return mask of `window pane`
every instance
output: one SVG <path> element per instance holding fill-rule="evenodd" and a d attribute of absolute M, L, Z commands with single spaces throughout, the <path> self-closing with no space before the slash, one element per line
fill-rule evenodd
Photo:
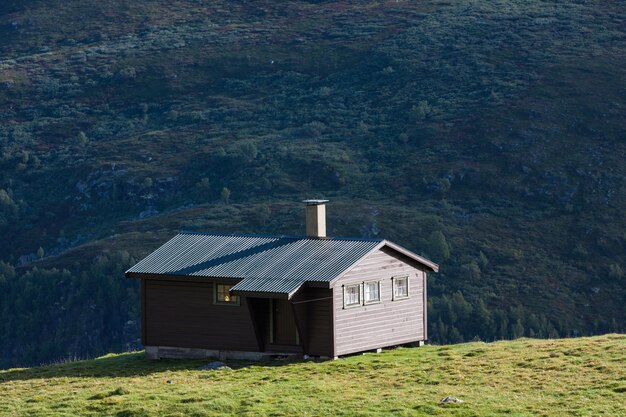
<path fill-rule="evenodd" d="M 230 294 L 230 290 L 232 287 L 232 285 L 222 284 L 216 284 L 216 301 L 220 303 L 232 303 L 236 304 L 239 303 L 239 296 L 234 296 Z"/>
<path fill-rule="evenodd" d="M 379 283 L 377 282 L 370 282 L 365 284 L 365 301 L 368 302 L 378 301 L 380 300 L 379 289 Z"/>
<path fill-rule="evenodd" d="M 357 287 L 352 287 L 350 288 L 349 289 L 349 304 L 358 303 L 359 299 L 358 301 L 359 296 L 358 289 Z"/>
<path fill-rule="evenodd" d="M 352 286 L 347 286 L 345 289 L 345 304 L 348 305 L 353 305 L 360 304 L 360 286 L 358 285 L 350 285 Z"/>
<path fill-rule="evenodd" d="M 397 298 L 408 297 L 408 279 L 405 277 L 401 278 L 398 278 L 394 280 L 394 298 Z"/>

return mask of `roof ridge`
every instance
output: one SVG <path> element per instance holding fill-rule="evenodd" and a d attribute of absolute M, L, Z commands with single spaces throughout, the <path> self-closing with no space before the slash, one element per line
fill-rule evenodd
<path fill-rule="evenodd" d="M 262 234 L 229 233 L 217 232 L 202 232 L 181 230 L 178 234 L 210 236 L 211 235 L 216 236 L 249 237 L 285 239 L 304 240 L 319 240 L 323 241 L 328 240 L 354 241 L 381 242 L 386 239 L 380 238 L 370 238 L 348 237 L 315 237 L 300 235 L 284 235 Z"/>

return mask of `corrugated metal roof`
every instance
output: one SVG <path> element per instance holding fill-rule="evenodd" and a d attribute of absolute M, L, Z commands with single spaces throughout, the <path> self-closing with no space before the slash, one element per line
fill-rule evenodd
<path fill-rule="evenodd" d="M 311 238 L 295 236 L 265 236 L 183 232 L 173 238 L 126 272 L 129 273 L 179 275 L 209 277 L 238 278 L 242 279 L 232 290 L 241 291 L 293 294 L 305 281 L 331 281 L 384 241 L 380 239 Z"/>

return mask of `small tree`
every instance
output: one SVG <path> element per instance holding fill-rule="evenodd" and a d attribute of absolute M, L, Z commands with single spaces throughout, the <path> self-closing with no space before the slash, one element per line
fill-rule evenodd
<path fill-rule="evenodd" d="M 175 110 L 171 110 L 167 112 L 166 115 L 167 120 L 174 121 L 176 121 L 177 120 L 179 116 L 179 112 Z"/>
<path fill-rule="evenodd" d="M 0 189 L 0 208 L 7 207 L 11 207 L 15 205 L 14 201 L 12 199 L 7 191 L 3 189 Z"/>
<path fill-rule="evenodd" d="M 37 251 L 37 255 L 39 259 L 42 259 L 44 256 L 45 252 L 43 248 L 44 247 L 39 247 Z"/>
<path fill-rule="evenodd" d="M 17 215 L 18 211 L 18 207 L 7 191 L 3 189 L 0 189 L 0 214 L 4 214 L 8 216 L 13 216 Z"/>
<path fill-rule="evenodd" d="M 472 260 L 472 261 L 468 263 L 463 265 L 462 269 L 464 273 L 470 280 L 474 280 L 475 281 L 479 279 L 481 275 L 481 271 L 479 266 L 475 260 Z"/>
<path fill-rule="evenodd" d="M 78 145 L 83 146 L 87 144 L 89 140 L 85 133 L 82 130 L 78 135 L 76 140 L 78 144 Z"/>
<path fill-rule="evenodd" d="M 444 235 L 441 231 L 434 231 L 429 238 L 429 248 L 430 252 L 433 257 L 439 258 L 444 260 L 450 258 L 450 249 L 448 244 Z"/>
<path fill-rule="evenodd" d="M 151 188 L 153 185 L 153 180 L 149 177 L 147 177 L 143 180 L 142 185 L 145 188 Z"/>
<path fill-rule="evenodd" d="M 198 189 L 202 191 L 206 191 L 210 189 L 210 182 L 209 178 L 205 177 L 203 178 L 194 185 L 198 188 Z"/>
<path fill-rule="evenodd" d="M 332 90 L 330 87 L 324 86 L 318 90 L 318 95 L 321 97 L 327 97 L 331 95 L 332 91 Z"/>
<path fill-rule="evenodd" d="M 2 261 L 0 261 L 0 284 L 9 280 L 13 279 L 15 276 L 15 268 L 11 265 Z"/>
<path fill-rule="evenodd" d="M 271 215 L 271 211 L 270 207 L 266 204 L 263 204 L 259 206 L 255 212 L 256 214 L 256 218 L 257 224 L 261 226 L 265 226 L 268 220 L 270 219 Z"/>
<path fill-rule="evenodd" d="M 481 250 L 479 254 L 479 258 L 478 262 L 481 269 L 483 269 L 487 267 L 489 263 L 489 261 L 486 255 L 485 255 Z"/>
<path fill-rule="evenodd" d="M 445 178 L 440 178 L 442 179 L 437 180 L 437 188 L 442 198 L 445 198 L 446 194 L 447 194 L 451 187 L 451 183 L 449 179 Z"/>
<path fill-rule="evenodd" d="M 609 277 L 616 280 L 624 277 L 624 272 L 620 265 L 618 264 L 611 264 L 609 268 Z"/>
<path fill-rule="evenodd" d="M 418 104 L 413 106 L 411 110 L 417 120 L 423 120 L 430 116 L 433 112 L 432 108 L 426 100 L 423 100 L 418 102 Z"/>
<path fill-rule="evenodd" d="M 238 153 L 245 161 L 249 162 L 257 158 L 258 152 L 256 145 L 251 141 L 243 141 L 238 146 Z"/>
<path fill-rule="evenodd" d="M 511 337 L 512 339 L 516 339 L 524 336 L 524 327 L 520 319 L 518 319 L 511 327 Z"/>
<path fill-rule="evenodd" d="M 223 187 L 223 188 L 220 194 L 221 199 L 224 203 L 225 204 L 229 204 L 229 200 L 230 198 L 231 192 L 227 187 Z"/>

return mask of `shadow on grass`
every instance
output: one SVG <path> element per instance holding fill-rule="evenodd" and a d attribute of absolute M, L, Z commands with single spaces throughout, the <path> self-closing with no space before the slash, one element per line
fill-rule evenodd
<path fill-rule="evenodd" d="M 130 352 L 132 353 L 113 354 L 90 360 L 84 360 L 44 366 L 31 368 L 12 369 L 4 371 L 0 370 L 0 384 L 11 381 L 38 379 L 61 378 L 78 378 L 82 377 L 95 378 L 138 377 L 161 372 L 170 372 L 184 370 L 198 370 L 199 367 L 215 360 L 210 358 L 189 360 L 175 359 L 150 360 L 145 358 L 144 352 Z M 262 366 L 266 367 L 281 366 L 294 363 L 294 360 L 274 360 L 272 361 L 227 361 L 227 365 L 233 369 L 238 369 L 250 366 Z"/>

